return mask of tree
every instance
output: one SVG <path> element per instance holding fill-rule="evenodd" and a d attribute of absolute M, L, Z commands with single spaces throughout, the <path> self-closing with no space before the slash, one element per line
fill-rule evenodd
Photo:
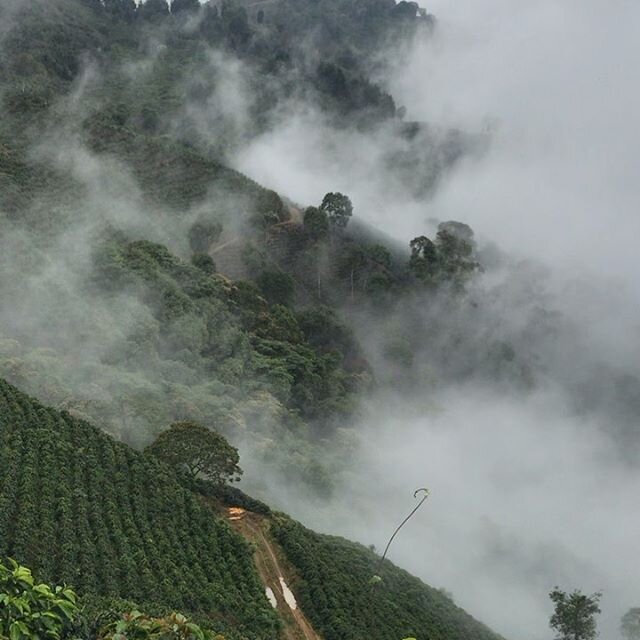
<path fill-rule="evenodd" d="M 132 22 L 136 18 L 137 8 L 136 3 L 132 0 L 104 0 L 104 7 L 106 11 L 115 17 L 122 19 L 128 22 Z"/>
<path fill-rule="evenodd" d="M 439 260 L 436 246 L 430 239 L 425 236 L 419 236 L 410 241 L 410 249 L 411 253 L 409 263 L 409 268 L 415 277 L 421 280 L 426 281 L 434 278 L 439 269 Z"/>
<path fill-rule="evenodd" d="M 309 207 L 304 211 L 303 218 L 304 229 L 313 240 L 316 241 L 326 238 L 329 231 L 329 219 L 326 212 L 316 207 Z"/>
<path fill-rule="evenodd" d="M 480 266 L 473 260 L 475 245 L 473 230 L 466 224 L 454 221 L 439 223 L 436 239 L 441 265 L 444 271 L 451 277 L 465 277 Z"/>
<path fill-rule="evenodd" d="M 262 272 L 257 279 L 257 285 L 269 303 L 268 304 L 289 306 L 292 302 L 295 291 L 295 283 L 292 277 L 288 274 L 282 271 L 267 271 Z"/>
<path fill-rule="evenodd" d="M 181 614 L 175 612 L 163 617 L 152 617 L 138 611 L 126 612 L 118 618 L 98 630 L 97 640 L 115 640 L 123 638 L 135 638 L 139 640 L 224 640 L 222 636 L 206 629 L 201 628 Z"/>
<path fill-rule="evenodd" d="M 387 249 L 381 245 L 371 245 L 351 244 L 339 255 L 338 266 L 338 272 L 341 277 L 348 277 L 350 285 L 351 298 L 353 301 L 357 284 L 362 291 L 369 292 L 369 284 L 372 277 L 379 275 L 384 276 L 374 283 L 374 290 L 380 285 L 380 280 L 389 280 L 388 271 L 391 266 L 391 255 Z"/>
<path fill-rule="evenodd" d="M 171 13 L 176 14 L 183 11 L 190 12 L 196 12 L 200 10 L 200 4 L 199 0 L 173 0 L 171 4 Z"/>
<path fill-rule="evenodd" d="M 405 0 L 401 0 L 395 7 L 393 11 L 393 16 L 398 18 L 402 20 L 414 20 L 418 15 L 419 6 L 417 2 L 408 2 Z"/>
<path fill-rule="evenodd" d="M 169 6 L 166 0 L 145 0 L 145 2 L 139 5 L 138 12 L 141 17 L 145 19 L 150 19 L 156 16 L 161 16 L 161 17 L 169 15 Z"/>
<path fill-rule="evenodd" d="M 473 238 L 473 232 L 468 225 L 454 221 L 448 221 L 438 225 L 438 229 L 435 242 L 424 236 L 415 237 L 410 243 L 411 256 L 409 262 L 409 269 L 416 278 L 428 284 L 437 285 L 446 282 L 461 290 L 465 283 L 476 270 L 480 269 L 480 265 L 474 259 L 475 242 Z"/>
<path fill-rule="evenodd" d="M 235 50 L 240 49 L 248 43 L 252 35 L 252 31 L 250 26 L 246 9 L 233 1 L 227 0 L 223 0 L 220 13 L 223 30 L 225 34 L 227 42 L 231 48 Z"/>
<path fill-rule="evenodd" d="M 189 421 L 173 423 L 169 429 L 161 433 L 155 441 L 144 452 L 155 456 L 177 469 L 184 471 L 193 479 L 202 476 L 218 484 L 223 484 L 227 481 L 238 481 L 243 472 L 238 465 L 239 461 L 238 450 L 229 444 L 223 436 L 197 423 Z"/>
<path fill-rule="evenodd" d="M 205 253 L 196 253 L 192 256 L 191 261 L 192 265 L 209 275 L 210 275 L 216 272 L 216 265 L 214 260 L 209 254 Z"/>
<path fill-rule="evenodd" d="M 278 222 L 284 222 L 288 216 L 288 212 L 279 195 L 274 190 L 262 190 L 256 200 L 255 208 L 257 213 L 265 215 L 270 214 L 274 214 L 276 217 Z"/>
<path fill-rule="evenodd" d="M 336 227 L 346 228 L 353 213 L 353 206 L 349 197 L 336 191 L 335 193 L 327 193 L 324 197 L 320 209 L 327 214 L 330 224 Z"/>
<path fill-rule="evenodd" d="M 554 604 L 555 609 L 550 619 L 550 627 L 557 631 L 556 640 L 593 640 L 598 636 L 595 616 L 601 612 L 599 602 L 602 594 L 598 592 L 589 596 L 576 589 L 570 595 L 556 587 L 548 594 Z"/>
<path fill-rule="evenodd" d="M 212 244 L 218 241 L 223 229 L 222 225 L 218 221 L 200 220 L 194 223 L 190 228 L 188 232 L 189 245 L 194 253 L 207 253 Z"/>
<path fill-rule="evenodd" d="M 620 630 L 625 640 L 640 640 L 640 607 L 632 608 L 622 617 Z"/>

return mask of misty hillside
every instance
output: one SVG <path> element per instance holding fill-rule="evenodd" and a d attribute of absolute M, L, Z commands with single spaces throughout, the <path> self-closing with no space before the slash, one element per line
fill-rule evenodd
<path fill-rule="evenodd" d="M 268 603 L 252 562 L 253 547 L 247 544 L 202 497 L 186 488 L 169 467 L 114 440 L 86 422 L 45 407 L 0 380 L 0 557 L 10 556 L 31 567 L 40 580 L 71 584 L 84 597 L 93 597 L 93 609 L 127 606 L 123 600 L 153 612 L 183 611 L 233 638 L 278 638 L 281 624 Z M 315 628 L 328 640 L 368 637 L 392 640 L 403 635 L 459 640 L 473 637 L 492 640 L 499 638 L 453 604 L 449 598 L 387 562 L 381 571 L 382 582 L 373 588 L 370 580 L 377 570 L 379 557 L 360 545 L 313 533 L 283 515 L 273 516 L 271 531 L 297 573 L 292 586 Z M 254 503 L 245 497 L 239 502 L 250 509 Z M 228 505 L 235 505 L 233 492 L 225 500 Z"/>
<path fill-rule="evenodd" d="M 336 537 L 317 534 L 294 521 L 286 519 L 275 522 L 274 535 L 300 576 L 293 584 L 302 605 L 316 628 L 327 638 L 395 638 L 403 636 L 438 638 L 476 638 L 480 640 L 498 640 L 500 637 L 456 606 L 449 595 L 426 585 L 416 578 L 386 562 L 381 572 L 382 582 L 372 586 L 370 577 L 379 567 L 379 556 L 361 545 Z M 368 581 L 368 588 L 362 589 L 361 585 Z"/>
<path fill-rule="evenodd" d="M 229 638 L 440 640 L 497 638 L 456 604 L 508 637 L 546 639 L 548 592 L 556 585 L 604 592 L 605 630 L 613 639 L 624 607 L 636 607 L 635 502 L 640 486 L 640 350 L 634 237 L 638 237 L 634 139 L 635 94 L 617 102 L 607 96 L 633 93 L 620 60 L 632 60 L 629 9 L 542 2 L 506 10 L 501 0 L 419 3 L 401 0 L 0 0 L 0 380 L 0 564 L 11 554 L 44 581 L 71 583 L 98 615 L 140 607 L 153 616 L 176 609 Z M 196 424 L 241 451 L 243 489 L 265 505 L 234 489 L 172 472 L 142 452 L 179 423 Z M 372 587 L 379 549 L 408 511 L 412 490 L 426 485 L 433 497 L 393 544 L 387 561 Z M 278 579 L 280 565 L 300 604 L 299 616 L 286 609 Z M 275 589 L 282 609 L 273 612 L 264 588 Z M 230 507 L 246 510 L 238 521 L 230 517 Z"/>
<path fill-rule="evenodd" d="M 40 580 L 70 583 L 82 594 L 98 596 L 105 602 L 118 598 L 154 608 L 188 611 L 212 619 L 223 628 L 238 628 L 246 638 L 278 638 L 278 625 L 253 567 L 250 547 L 176 480 L 175 474 L 153 458 L 144 456 L 119 443 L 87 423 L 43 407 L 4 382 L 0 382 L 1 427 L 0 556 L 15 558 L 33 568 Z"/>
<path fill-rule="evenodd" d="M 430 268 L 424 255 L 409 265 L 407 253 L 361 224 L 346 228 L 329 220 L 326 211 L 295 204 L 228 167 L 235 149 L 270 126 L 291 101 L 313 105 L 344 130 L 385 129 L 409 155 L 419 152 L 423 140 L 415 123 L 408 134 L 389 96 L 369 77 L 379 73 L 376 47 L 427 35 L 433 20 L 409 4 L 308 3 L 294 11 L 277 2 L 270 16 L 260 23 L 239 4 L 176 6 L 170 15 L 161 2 L 136 8 L 129 2 L 101 3 L 64 1 L 6 4 L 2 45 L 1 87 L 5 110 L 0 129 L 0 223 L 5 244 L 1 258 L 0 373 L 44 401 L 96 423 L 127 443 L 143 447 L 170 422 L 190 418 L 216 427 L 238 443 L 244 443 L 293 481 L 302 480 L 324 496 L 332 491 L 332 475 L 340 465 L 318 455 L 337 428 L 356 415 L 361 397 L 374 387 L 376 375 L 339 309 L 343 303 L 392 308 L 401 293 L 449 281 L 458 286 L 475 267 L 465 240 L 445 231 L 432 250 L 441 263 Z M 462 152 L 462 139 L 446 150 L 427 149 L 425 185 Z M 325 61 L 315 68 L 306 44 L 310 37 Z M 405 345 L 388 348 L 401 359 Z M 403 167 L 395 151 L 392 166 Z M 414 251 L 432 251 L 429 243 Z"/>

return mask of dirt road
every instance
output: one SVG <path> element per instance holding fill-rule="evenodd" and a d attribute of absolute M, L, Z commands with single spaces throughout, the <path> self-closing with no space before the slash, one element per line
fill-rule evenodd
<path fill-rule="evenodd" d="M 269 588 L 275 597 L 278 612 L 284 624 L 283 635 L 286 640 L 323 640 L 313 628 L 295 601 L 293 594 L 289 590 L 290 575 L 283 567 L 283 562 L 279 561 L 276 547 L 265 532 L 266 522 L 262 516 L 250 513 L 238 508 L 229 508 L 227 512 L 227 517 L 234 529 L 257 546 L 254 558 L 256 568 L 266 588 Z"/>

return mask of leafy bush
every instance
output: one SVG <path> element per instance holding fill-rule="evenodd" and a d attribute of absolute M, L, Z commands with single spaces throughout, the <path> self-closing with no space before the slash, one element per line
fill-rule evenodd
<path fill-rule="evenodd" d="M 97 640 L 224 640 L 224 636 L 203 629 L 177 612 L 164 617 L 151 617 L 138 611 L 133 611 L 123 614 L 121 618 L 100 630 Z"/>
<path fill-rule="evenodd" d="M 10 638 L 10 640 L 37 640 L 44 639 L 59 640 L 68 636 L 73 630 L 79 611 L 76 602 L 76 595 L 71 589 L 60 586 L 52 587 L 43 583 L 36 583 L 30 570 L 9 558 L 9 566 L 0 563 L 0 638 Z"/>

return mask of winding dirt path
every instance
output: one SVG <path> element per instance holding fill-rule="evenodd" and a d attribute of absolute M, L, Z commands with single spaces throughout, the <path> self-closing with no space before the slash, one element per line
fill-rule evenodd
<path fill-rule="evenodd" d="M 254 558 L 255 565 L 264 585 L 270 589 L 275 597 L 278 612 L 284 624 L 283 634 L 286 640 L 323 640 L 313 628 L 302 611 L 298 606 L 292 606 L 291 595 L 285 594 L 290 578 L 289 573 L 282 568 L 282 564 L 278 559 L 275 545 L 264 533 L 265 518 L 238 508 L 227 509 L 227 518 L 235 530 L 248 540 L 254 543 L 256 547 Z"/>

